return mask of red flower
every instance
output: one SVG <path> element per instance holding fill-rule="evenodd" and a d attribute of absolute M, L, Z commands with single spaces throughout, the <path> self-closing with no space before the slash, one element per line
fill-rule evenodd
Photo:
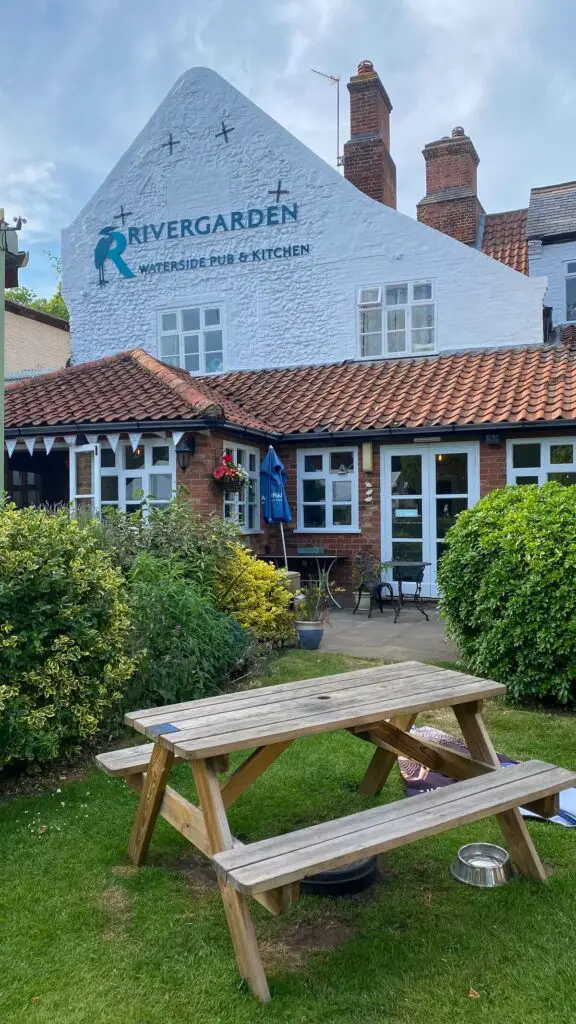
<path fill-rule="evenodd" d="M 232 456 L 229 454 L 225 454 L 223 457 L 223 462 L 227 464 L 231 463 L 232 461 Z"/>

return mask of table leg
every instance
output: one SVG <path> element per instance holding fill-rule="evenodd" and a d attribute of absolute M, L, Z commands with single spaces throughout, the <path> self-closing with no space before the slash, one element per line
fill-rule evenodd
<path fill-rule="evenodd" d="M 359 787 L 359 791 L 364 795 L 375 796 L 379 795 L 397 759 L 397 753 L 378 747 L 373 756 Z M 402 730 L 409 731 L 417 716 L 405 715 L 390 719 L 393 725 Z"/>
<path fill-rule="evenodd" d="M 266 977 L 258 948 L 256 936 L 246 897 L 239 893 L 234 887 L 219 878 L 219 884 L 224 908 L 240 974 L 248 983 L 257 998 L 262 1002 L 269 1002 L 270 996 Z M 210 842 L 212 854 L 231 848 L 233 843 L 216 771 L 209 760 L 192 760 L 192 768 L 200 805 Z"/>
<path fill-rule="evenodd" d="M 496 816 L 505 840 L 509 847 L 511 857 L 521 873 L 536 880 L 543 881 L 547 879 L 546 872 L 518 808 L 514 808 Z M 452 707 L 472 757 L 491 764 L 500 769 L 500 762 L 481 715 L 481 702 L 476 701 Z"/>
<path fill-rule="evenodd" d="M 133 864 L 137 866 L 141 864 L 146 856 L 154 827 L 163 798 L 168 778 L 174 759 L 174 754 L 156 742 L 145 776 L 138 807 L 129 842 L 128 852 Z"/>

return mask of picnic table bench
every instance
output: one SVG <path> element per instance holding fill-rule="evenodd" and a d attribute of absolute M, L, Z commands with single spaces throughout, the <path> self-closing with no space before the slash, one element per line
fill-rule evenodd
<path fill-rule="evenodd" d="M 536 760 L 502 769 L 481 715 L 482 700 L 505 693 L 504 685 L 412 661 L 326 677 L 240 692 L 127 714 L 126 722 L 153 742 L 99 755 L 96 763 L 108 774 L 121 777 L 141 795 L 129 843 L 129 855 L 136 866 L 144 861 L 158 814 L 164 818 L 213 861 L 240 973 L 263 1003 L 271 998 L 247 901 L 252 896 L 274 914 L 284 913 L 299 895 L 299 881 L 311 875 L 495 814 L 519 872 L 542 882 L 547 876 L 518 808 L 528 805 L 546 818 L 557 813 L 558 792 L 575 784 L 576 773 Z M 360 785 L 361 792 L 375 797 L 381 791 L 398 756 L 407 756 L 458 781 L 452 786 L 246 845 L 231 835 L 226 811 L 297 738 L 345 728 L 376 748 Z M 451 706 L 472 756 L 466 756 L 413 736 L 409 731 L 420 711 Z M 174 761 L 190 760 L 199 802 L 197 807 L 166 784 Z M 252 750 L 236 770 L 219 780 L 218 775 L 228 772 L 231 751 Z"/>

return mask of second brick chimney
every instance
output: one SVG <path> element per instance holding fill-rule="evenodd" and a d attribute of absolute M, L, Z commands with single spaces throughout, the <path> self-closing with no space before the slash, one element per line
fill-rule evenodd
<path fill-rule="evenodd" d="M 390 100 L 371 61 L 365 60 L 358 65 L 358 73 L 347 83 L 350 94 L 350 141 L 344 145 L 344 176 L 369 197 L 396 209 L 396 168 L 389 151 L 390 141 L 390 115 L 392 108 Z"/>
<path fill-rule="evenodd" d="M 423 151 L 426 167 L 426 196 L 417 204 L 417 217 L 419 221 L 470 245 L 476 244 L 483 210 L 477 196 L 477 169 L 479 158 L 474 146 L 462 127 L 455 127 L 451 135 L 427 144 Z"/>

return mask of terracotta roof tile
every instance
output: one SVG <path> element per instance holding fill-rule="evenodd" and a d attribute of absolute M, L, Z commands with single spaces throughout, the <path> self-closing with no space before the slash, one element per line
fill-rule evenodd
<path fill-rule="evenodd" d="M 482 241 L 482 249 L 483 253 L 495 259 L 524 274 L 528 275 L 528 256 L 526 232 L 527 209 L 518 210 L 486 215 Z"/>
<path fill-rule="evenodd" d="M 412 430 L 566 420 L 576 420 L 576 351 L 570 345 L 519 347 L 370 362 L 354 362 L 287 369 L 245 371 L 200 378 L 163 364 L 139 349 L 11 384 L 6 389 L 6 426 L 8 430 L 26 427 L 55 427 L 61 424 L 87 424 L 173 420 L 216 419 L 250 429 L 283 435 L 399 429 Z"/>
<path fill-rule="evenodd" d="M 5 428 L 29 426 L 54 426 L 60 424 L 125 422 L 129 421 L 207 418 L 232 420 L 240 425 L 264 430 L 267 426 L 256 416 L 239 408 L 222 394 L 213 392 L 209 380 L 201 381 L 188 373 L 160 362 L 140 349 L 128 352 L 62 369 L 49 374 L 23 379 L 7 385 L 5 395 Z"/>
<path fill-rule="evenodd" d="M 554 347 L 535 346 L 441 355 L 423 358 L 337 364 L 290 369 L 245 371 L 210 378 L 211 387 L 245 409 L 249 408 L 280 433 L 335 432 L 398 428 L 419 430 L 428 427 L 440 427 L 550 421 L 557 419 L 576 419 L 576 352 L 563 345 Z"/>

